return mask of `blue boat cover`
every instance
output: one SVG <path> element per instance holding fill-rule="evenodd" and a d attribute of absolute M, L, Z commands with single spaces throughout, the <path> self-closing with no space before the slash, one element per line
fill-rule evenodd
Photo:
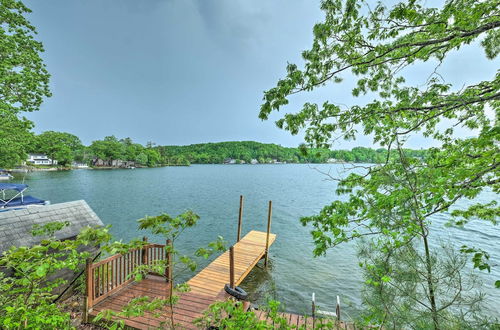
<path fill-rule="evenodd" d="M 21 199 L 21 197 L 14 198 L 14 199 L 8 202 L 4 202 L 0 201 L 0 207 L 11 207 L 15 206 L 32 205 L 41 205 L 45 204 L 45 201 L 28 195 Z"/>
<path fill-rule="evenodd" d="M 24 190 L 29 186 L 25 184 L 7 183 L 0 183 L 0 190 L 15 190 L 19 192 L 23 191 Z"/>

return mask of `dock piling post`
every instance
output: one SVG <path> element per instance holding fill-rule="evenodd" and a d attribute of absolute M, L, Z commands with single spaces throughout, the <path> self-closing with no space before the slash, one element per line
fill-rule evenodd
<path fill-rule="evenodd" d="M 312 310 L 313 326 L 313 330 L 315 326 L 315 309 L 316 311 L 315 304 L 315 294 L 313 291 L 312 296 Z"/>
<path fill-rule="evenodd" d="M 239 242 L 241 237 L 242 220 L 243 210 L 243 204 L 244 200 L 243 199 L 243 195 L 240 195 L 240 203 L 239 210 L 238 225 L 237 238 L 237 242 Z"/>
<path fill-rule="evenodd" d="M 87 257 L 86 261 L 85 272 L 85 292 L 83 318 L 83 323 L 88 323 L 88 316 L 90 309 L 92 306 L 92 289 L 93 283 L 91 267 L 92 265 L 92 259 Z"/>
<path fill-rule="evenodd" d="M 336 312 L 337 320 L 339 321 L 341 320 L 340 315 L 340 299 L 338 295 L 337 294 L 337 299 Z"/>
<path fill-rule="evenodd" d="M 230 260 L 229 259 L 230 269 L 230 286 L 233 290 L 235 288 L 234 269 L 234 246 L 231 246 L 229 250 L 229 254 Z"/>
<path fill-rule="evenodd" d="M 141 261 L 143 265 L 146 264 L 148 264 L 148 249 L 146 245 L 142 250 L 142 259 Z M 148 239 L 148 238 L 144 236 L 143 238 L 143 242 L 147 243 Z"/>
<path fill-rule="evenodd" d="M 166 243 L 166 247 L 167 251 L 166 252 L 166 267 L 165 271 L 166 281 L 170 283 L 171 286 L 172 284 L 172 256 L 171 252 L 172 248 L 172 243 L 170 239 L 167 239 Z"/>
<path fill-rule="evenodd" d="M 268 217 L 267 228 L 266 240 L 265 255 L 265 259 L 264 264 L 266 268 L 268 264 L 269 242 L 271 226 L 272 212 L 272 201 L 269 201 Z"/>

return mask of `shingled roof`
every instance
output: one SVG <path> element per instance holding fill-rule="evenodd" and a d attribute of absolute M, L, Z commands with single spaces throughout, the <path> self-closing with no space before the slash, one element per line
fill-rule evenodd
<path fill-rule="evenodd" d="M 34 237 L 31 233 L 34 224 L 42 225 L 50 222 L 59 221 L 69 221 L 70 225 L 64 228 L 60 231 L 56 232 L 56 238 L 61 239 L 67 239 L 77 236 L 81 229 L 88 226 L 103 226 L 102 222 L 96 214 L 84 200 L 68 202 L 37 207 L 32 207 L 20 210 L 12 210 L 0 212 L 0 254 L 7 250 L 12 246 L 31 246 L 40 242 L 41 237 Z"/>

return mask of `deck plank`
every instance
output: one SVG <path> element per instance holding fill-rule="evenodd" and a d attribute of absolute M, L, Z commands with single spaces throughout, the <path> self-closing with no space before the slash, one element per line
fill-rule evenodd
<path fill-rule="evenodd" d="M 174 321 L 184 328 L 195 329 L 194 320 L 199 317 L 211 304 L 228 299 L 231 297 L 224 292 L 224 285 L 229 282 L 229 251 L 226 251 L 186 283 L 190 286 L 190 292 L 178 294 L 179 298 L 178 302 L 174 307 Z M 169 285 L 162 276 L 148 275 L 145 279 L 139 282 L 133 282 L 107 297 L 95 305 L 90 313 L 91 316 L 95 316 L 100 312 L 106 310 L 120 311 L 134 298 L 147 296 L 151 298 L 166 298 L 169 291 Z M 235 284 L 239 285 L 262 258 L 265 254 L 266 232 L 250 231 L 247 235 L 234 245 L 235 257 Z M 133 317 L 124 319 L 126 325 L 138 329 L 157 328 L 161 326 L 161 321 L 169 318 L 171 308 L 167 306 L 162 309 L 162 316 L 160 320 L 151 313 L 146 313 L 139 317 Z M 276 238 L 276 234 L 270 234 L 269 245 L 273 244 Z M 258 317 L 268 319 L 266 312 L 261 312 Z"/>
<path fill-rule="evenodd" d="M 239 285 L 258 262 L 265 254 L 266 232 L 250 231 L 247 235 L 234 245 L 235 273 L 235 284 Z M 205 294 L 210 293 L 216 295 L 224 288 L 224 284 L 229 283 L 229 251 L 226 251 L 190 280 L 186 283 L 191 286 L 191 292 L 199 292 Z M 276 238 L 276 234 L 270 234 L 269 244 L 272 245 Z"/>
<path fill-rule="evenodd" d="M 193 321 L 202 316 L 203 312 L 213 303 L 231 298 L 224 290 L 224 285 L 229 282 L 229 252 L 225 252 L 187 282 L 192 290 L 188 292 L 177 294 L 180 298 L 173 308 L 173 321 L 183 329 L 196 329 Z M 151 298 L 167 298 L 170 287 L 162 276 L 148 275 L 145 279 L 139 282 L 132 282 L 95 305 L 90 315 L 95 316 L 100 312 L 106 310 L 121 311 L 134 298 L 147 296 Z M 239 242 L 234 245 L 235 257 L 235 284 L 239 285 L 265 254 L 266 232 L 251 231 Z M 156 317 L 153 313 L 147 312 L 140 316 L 123 319 L 126 325 L 138 329 L 162 328 L 162 321 L 170 322 L 171 306 L 164 306 L 161 311 L 161 318 Z M 279 315 L 285 319 L 290 326 L 297 327 L 304 326 L 311 330 L 314 322 L 318 325 L 323 323 L 322 319 L 313 320 L 313 318 L 291 313 L 280 312 Z M 262 310 L 254 311 L 256 318 L 273 326 L 273 322 L 266 311 Z M 270 234 L 270 245 L 274 243 L 276 235 Z M 344 324 L 339 322 L 339 326 Z"/>

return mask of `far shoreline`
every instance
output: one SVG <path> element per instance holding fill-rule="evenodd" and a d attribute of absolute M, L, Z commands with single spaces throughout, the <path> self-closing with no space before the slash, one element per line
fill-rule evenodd
<path fill-rule="evenodd" d="M 104 166 L 72 167 L 45 167 L 41 168 L 35 167 L 27 167 L 21 168 L 7 169 L 8 172 L 15 173 L 45 172 L 67 171 L 74 170 L 122 170 L 145 169 L 150 169 L 168 167 L 189 167 L 193 165 L 198 166 L 210 165 L 233 166 L 269 166 L 276 165 L 280 166 L 287 165 L 364 165 L 375 165 L 378 163 L 354 162 L 337 162 L 333 163 L 327 162 L 320 163 L 263 163 L 253 164 L 249 163 L 235 164 L 213 163 L 194 163 L 187 165 L 180 165 L 174 164 L 164 165 L 149 167 L 135 167 L 131 168 L 119 167 Z"/>

